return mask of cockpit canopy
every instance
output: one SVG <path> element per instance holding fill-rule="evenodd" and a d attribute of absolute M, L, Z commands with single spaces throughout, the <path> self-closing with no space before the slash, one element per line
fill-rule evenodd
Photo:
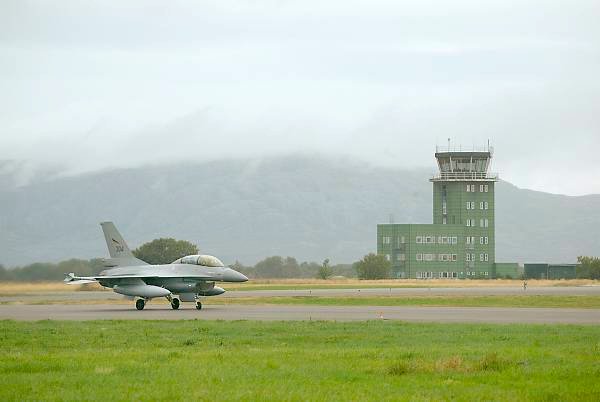
<path fill-rule="evenodd" d="M 181 258 L 173 262 L 173 264 L 189 264 L 205 266 L 210 267 L 224 267 L 224 264 L 217 258 L 213 256 L 207 255 L 190 255 Z"/>

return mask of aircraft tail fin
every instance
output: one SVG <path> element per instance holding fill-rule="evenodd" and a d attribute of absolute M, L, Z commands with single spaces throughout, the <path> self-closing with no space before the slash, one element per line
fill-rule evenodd
<path fill-rule="evenodd" d="M 102 222 L 100 224 L 102 228 L 111 259 L 119 262 L 112 266 L 139 265 L 148 264 L 143 261 L 136 258 L 131 251 L 123 238 L 116 228 L 113 222 Z"/>

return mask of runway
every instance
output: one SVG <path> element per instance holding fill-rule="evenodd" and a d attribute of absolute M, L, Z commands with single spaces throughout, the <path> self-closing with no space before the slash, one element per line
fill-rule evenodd
<path fill-rule="evenodd" d="M 297 289 L 275 290 L 230 290 L 217 298 L 258 297 L 284 297 L 307 296 L 336 297 L 401 296 L 441 296 L 445 295 L 458 296 L 524 295 L 584 296 L 600 296 L 600 286 L 551 286 L 546 287 L 528 287 L 526 291 L 521 287 L 461 287 L 380 288 L 336 289 Z M 66 290 L 62 292 L 42 292 L 0 296 L 0 303 L 7 303 L 20 302 L 29 303 L 67 301 L 119 300 L 124 297 L 109 291 L 70 291 Z"/>
<path fill-rule="evenodd" d="M 198 312 L 191 304 L 183 304 L 179 310 L 173 310 L 166 304 L 155 304 L 149 303 L 144 311 L 138 311 L 131 305 L 100 304 L 88 305 L 24 305 L 20 304 L 8 305 L 0 305 L 0 319 L 29 320 L 106 320 L 110 319 L 127 320 L 137 319 L 150 320 L 174 320 L 189 319 L 212 320 L 316 320 L 353 321 L 378 320 L 401 320 L 418 322 L 469 323 L 526 323 L 549 324 L 600 324 L 600 309 L 534 308 L 490 308 L 456 307 L 336 306 L 288 305 L 208 305 Z"/>

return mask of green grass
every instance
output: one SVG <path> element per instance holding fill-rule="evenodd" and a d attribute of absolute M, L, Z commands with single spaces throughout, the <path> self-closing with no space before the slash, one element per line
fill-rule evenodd
<path fill-rule="evenodd" d="M 565 308 L 600 308 L 600 296 L 548 296 L 544 295 L 516 296 L 512 295 L 508 296 L 414 296 L 378 296 L 344 297 L 301 296 L 285 297 L 259 297 L 225 298 L 206 299 L 207 304 L 278 304 L 295 305 L 299 304 L 310 305 L 366 306 L 436 306 L 469 307 L 542 307 Z"/>
<path fill-rule="evenodd" d="M 317 289 L 367 289 L 410 288 L 421 288 L 440 287 L 439 285 L 433 286 L 429 284 L 380 284 L 382 285 L 374 284 L 369 284 L 352 283 L 348 284 L 292 284 L 288 285 L 282 284 L 273 284 L 241 285 L 229 288 L 228 291 L 245 291 L 268 290 L 308 290 L 306 291 Z"/>
<path fill-rule="evenodd" d="M 315 400 L 357 401 L 368 400 L 561 400 L 600 400 L 600 326 L 534 325 L 413 324 L 381 321 L 354 323 L 313 322 L 195 321 L 166 321 L 24 322 L 0 321 L 0 339 L 2 358 L 0 362 L 0 400 Z"/>

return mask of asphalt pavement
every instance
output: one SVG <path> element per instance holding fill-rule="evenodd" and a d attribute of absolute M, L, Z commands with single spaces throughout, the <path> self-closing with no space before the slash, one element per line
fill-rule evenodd
<path fill-rule="evenodd" d="M 567 296 L 600 296 L 600 286 L 554 286 L 552 287 L 528 287 L 526 291 L 521 287 L 460 287 L 384 288 L 332 289 L 298 289 L 276 290 L 240 290 L 228 291 L 224 294 L 216 297 L 221 298 L 252 297 L 285 297 L 308 296 L 331 297 L 392 296 L 475 296 L 498 295 L 544 295 Z M 109 291 L 65 291 L 63 292 L 48 292 L 26 293 L 4 296 L 0 296 L 0 303 L 37 303 L 47 301 L 53 302 L 62 301 L 72 302 L 79 301 L 118 300 L 124 297 Z"/>
<path fill-rule="evenodd" d="M 99 320 L 114 319 L 127 320 L 131 319 L 164 320 L 194 319 L 209 320 L 324 320 L 347 321 L 382 320 L 399 320 L 425 322 L 500 323 L 589 324 L 600 324 L 600 309 L 542 308 L 491 308 L 457 307 L 339 306 L 287 305 L 208 305 L 197 311 L 192 303 L 182 303 L 180 310 L 172 310 L 167 303 L 154 304 L 150 301 L 144 310 L 138 312 L 133 305 L 87 304 L 39 305 L 9 304 L 0 306 L 0 319 L 29 320 Z"/>

